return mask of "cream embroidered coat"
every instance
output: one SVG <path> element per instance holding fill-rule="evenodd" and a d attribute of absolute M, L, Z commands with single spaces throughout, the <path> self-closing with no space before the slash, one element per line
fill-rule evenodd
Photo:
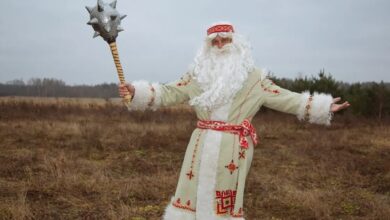
<path fill-rule="evenodd" d="M 166 209 L 163 220 L 220 220 L 235 219 L 244 220 L 243 199 L 246 178 L 251 165 L 254 148 L 251 138 L 247 138 L 249 142 L 249 149 L 240 148 L 238 135 L 218 131 L 195 129 L 188 144 L 181 170 L 176 192 Z M 332 102 L 332 96 L 323 94 L 315 94 L 311 96 L 308 92 L 299 94 L 279 87 L 265 77 L 261 70 L 256 69 L 249 74 L 248 78 L 244 83 L 243 87 L 229 103 L 219 108 L 209 112 L 197 107 L 195 109 L 198 119 L 203 120 L 215 120 L 222 121 L 232 124 L 240 124 L 246 119 L 251 120 L 259 109 L 263 106 L 279 111 L 297 115 L 300 120 L 306 119 L 313 123 L 329 125 L 331 119 L 330 106 Z M 144 81 L 134 82 L 135 94 L 131 109 L 157 108 L 161 106 L 169 106 L 181 103 L 186 103 L 192 98 L 202 94 L 200 87 L 190 74 L 186 74 L 178 81 L 164 85 L 158 84 L 150 84 Z"/>

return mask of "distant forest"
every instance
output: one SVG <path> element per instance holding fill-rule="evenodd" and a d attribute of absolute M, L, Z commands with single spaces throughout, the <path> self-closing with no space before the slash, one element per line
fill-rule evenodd
<path fill-rule="evenodd" d="M 341 82 L 334 79 L 330 73 L 326 74 L 324 70 L 322 70 L 315 76 L 294 79 L 278 78 L 271 73 L 269 77 L 278 85 L 289 90 L 297 92 L 305 91 L 330 93 L 335 97 L 341 96 L 343 100 L 348 100 L 351 104 L 351 112 L 355 115 L 374 117 L 380 119 L 390 117 L 390 83 L 381 82 L 349 83 Z M 46 97 L 84 97 L 109 98 L 118 97 L 118 85 L 114 83 L 107 83 L 96 85 L 80 85 L 72 86 L 68 85 L 63 81 L 58 79 L 42 78 L 33 78 L 25 82 L 19 78 L 5 83 L 0 83 L 0 96 L 23 96 Z"/>

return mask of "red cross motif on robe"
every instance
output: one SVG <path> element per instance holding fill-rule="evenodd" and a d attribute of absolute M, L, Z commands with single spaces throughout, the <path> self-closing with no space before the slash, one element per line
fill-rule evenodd
<path fill-rule="evenodd" d="M 193 172 L 192 171 L 191 169 L 186 175 L 188 176 L 189 180 L 191 180 L 194 176 Z"/>
<path fill-rule="evenodd" d="M 245 159 L 245 150 L 244 150 L 240 152 L 239 153 L 239 159 Z"/>

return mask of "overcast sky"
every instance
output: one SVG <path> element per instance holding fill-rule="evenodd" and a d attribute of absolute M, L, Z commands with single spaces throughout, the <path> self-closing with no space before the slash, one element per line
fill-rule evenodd
<path fill-rule="evenodd" d="M 350 82 L 365 81 L 390 81 L 390 0 L 330 0 L 324 1 L 302 0 L 249 0 L 245 1 L 199 0 L 194 1 L 178 0 L 153 1 L 149 0 L 118 0 L 117 8 L 121 13 L 129 15 L 122 22 L 125 31 L 120 33 L 117 42 L 127 81 L 142 79 L 151 81 L 166 82 L 179 78 L 188 68 L 201 44 L 208 26 L 217 21 L 231 21 L 235 26 L 236 31 L 246 36 L 251 41 L 256 65 L 262 68 L 267 68 L 280 77 L 294 78 L 300 76 L 317 74 L 322 67 L 338 80 Z M 61 79 L 70 84 L 97 84 L 107 82 L 118 82 L 115 68 L 108 45 L 100 38 L 92 39 L 93 32 L 91 27 L 86 25 L 89 15 L 84 6 L 96 6 L 96 0 L 71 1 L 67 0 L 28 0 L 10 1 L 0 0 L 0 82 L 6 82 L 13 79 L 27 80 L 34 77 L 44 77 Z"/>

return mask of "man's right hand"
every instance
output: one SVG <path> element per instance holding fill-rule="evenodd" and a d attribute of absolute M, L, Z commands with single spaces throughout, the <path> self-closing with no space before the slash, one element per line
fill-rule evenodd
<path fill-rule="evenodd" d="M 127 95 L 131 95 L 129 96 L 134 97 L 135 91 L 135 90 L 134 86 L 128 83 L 122 84 L 123 83 L 119 84 L 119 93 L 120 97 L 124 98 Z"/>

